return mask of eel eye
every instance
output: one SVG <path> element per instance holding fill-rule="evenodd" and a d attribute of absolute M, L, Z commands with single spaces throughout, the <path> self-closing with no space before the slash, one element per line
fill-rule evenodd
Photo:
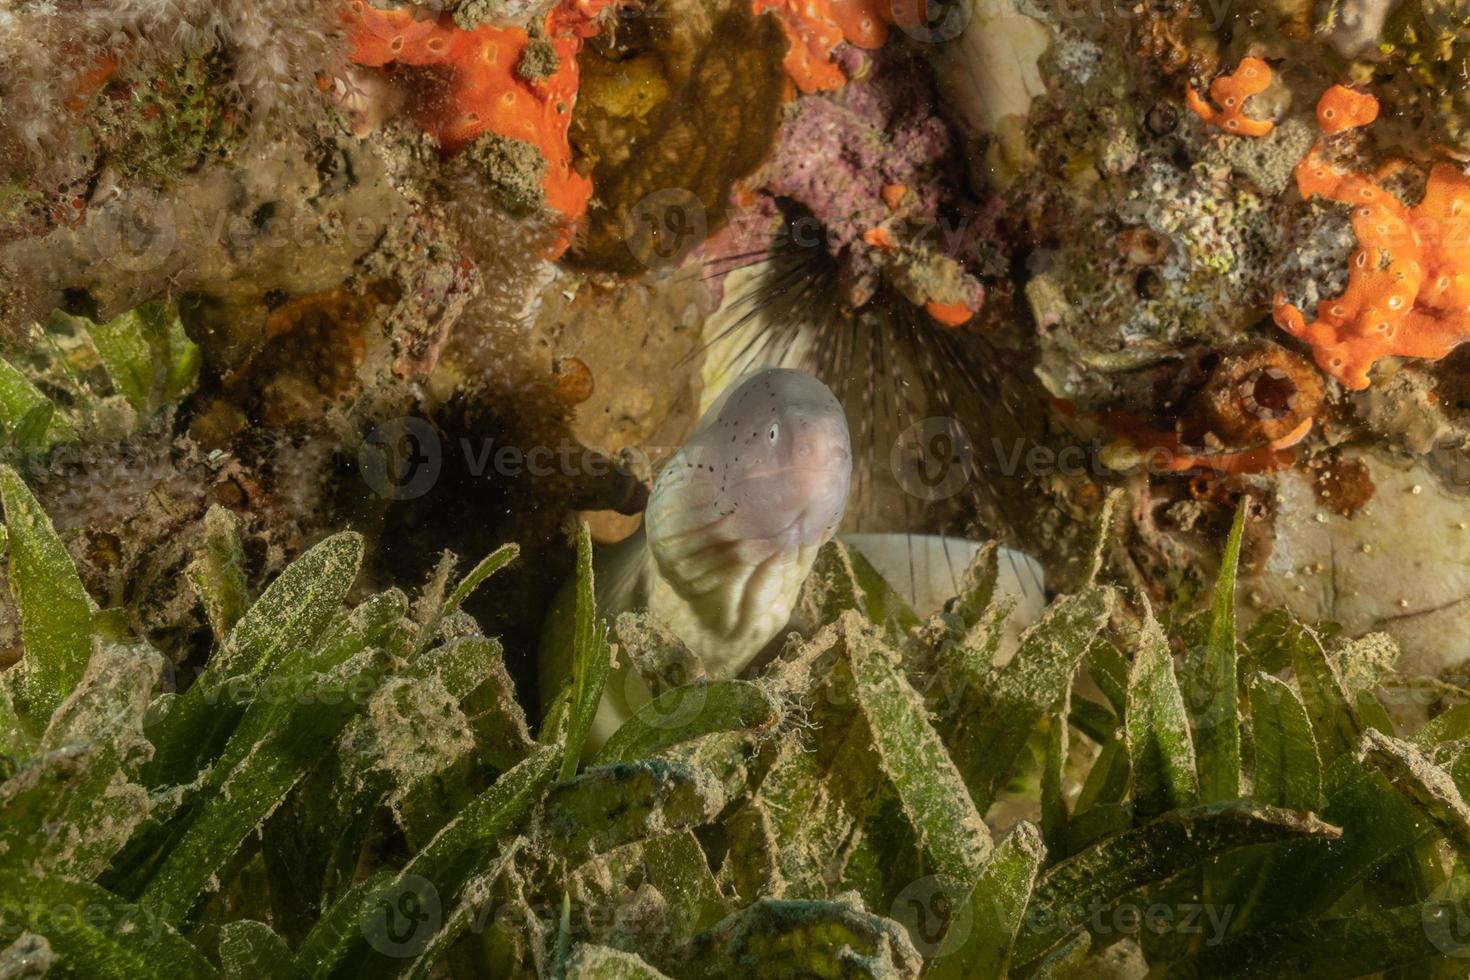
<path fill-rule="evenodd" d="M 780 435 L 780 422 L 773 422 L 768 431 L 768 438 L 771 443 L 776 443 Z"/>

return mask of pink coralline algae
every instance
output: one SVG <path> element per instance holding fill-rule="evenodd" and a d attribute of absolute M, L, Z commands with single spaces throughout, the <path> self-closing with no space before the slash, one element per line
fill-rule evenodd
<path fill-rule="evenodd" d="M 779 137 L 776 152 L 754 182 L 758 198 L 775 198 L 805 209 L 820 227 L 821 240 L 796 242 L 826 249 L 840 263 L 841 297 L 853 309 L 867 303 L 883 280 L 900 289 L 913 303 L 930 309 L 938 321 L 952 326 L 967 321 L 983 300 L 984 289 L 961 262 L 977 231 L 973 223 L 940 206 L 947 203 L 946 189 L 963 183 L 953 138 L 947 125 L 936 113 L 934 96 L 925 79 L 909 71 L 885 71 L 824 96 L 801 97 L 793 105 Z"/>

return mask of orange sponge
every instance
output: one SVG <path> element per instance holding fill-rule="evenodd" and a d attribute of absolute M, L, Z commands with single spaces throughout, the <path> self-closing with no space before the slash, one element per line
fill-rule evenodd
<path fill-rule="evenodd" d="M 1352 225 L 1360 247 L 1353 257 L 1348 286 L 1341 296 L 1319 303 L 1314 320 L 1308 322 L 1303 312 L 1278 295 L 1273 316 L 1278 326 L 1312 346 L 1317 365 L 1355 391 L 1369 386 L 1368 371 L 1379 358 L 1397 356 L 1438 360 L 1470 337 L 1470 177 L 1446 162 L 1433 165 L 1422 202 L 1410 209 L 1366 175 L 1342 170 L 1325 161 L 1318 144 L 1296 168 L 1296 179 L 1303 198 L 1316 195 L 1353 206 Z M 1336 86 L 1323 96 L 1317 112 L 1325 133 L 1338 133 L 1377 118 L 1377 100 Z"/>
<path fill-rule="evenodd" d="M 848 80 L 841 68 L 831 60 L 837 46 L 844 41 L 867 50 L 877 50 L 886 43 L 888 27 L 896 22 L 894 8 L 899 5 L 892 0 L 753 0 L 753 9 L 758 14 L 771 10 L 781 19 L 790 44 L 783 66 L 802 92 L 829 91 L 843 87 Z M 923 0 L 919 0 L 919 16 L 923 15 Z"/>
<path fill-rule="evenodd" d="M 443 74 L 446 87 L 442 98 L 428 101 L 419 110 L 420 121 L 447 152 L 454 152 L 488 132 L 534 144 L 547 162 L 542 186 L 548 205 L 573 221 L 585 213 L 592 190 L 591 180 L 574 170 L 567 133 L 580 80 L 576 58 L 583 40 L 601 30 L 595 19 L 612 0 L 563 0 L 546 15 L 543 47 L 533 52 L 531 36 L 521 28 L 483 25 L 471 30 L 460 29 L 449 14 L 419 21 L 411 9 L 379 10 L 363 0 L 352 0 L 347 12 L 355 63 L 370 67 L 397 65 L 433 69 Z M 541 64 L 530 65 L 527 52 L 538 54 Z"/>
<path fill-rule="evenodd" d="M 1247 99 L 1265 90 L 1271 84 L 1272 74 L 1270 67 L 1260 58 L 1248 57 L 1242 59 L 1235 72 L 1216 78 L 1210 87 L 1211 98 L 1221 108 L 1215 109 L 1191 88 L 1186 91 L 1187 104 L 1204 122 L 1233 134 L 1254 137 L 1266 136 L 1274 129 L 1274 123 L 1250 118 L 1244 114 L 1244 106 Z"/>

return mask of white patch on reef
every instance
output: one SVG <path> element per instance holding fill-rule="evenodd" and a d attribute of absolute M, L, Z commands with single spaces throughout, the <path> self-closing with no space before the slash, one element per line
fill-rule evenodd
<path fill-rule="evenodd" d="M 1334 7 L 1329 29 L 1324 32 L 1327 41 L 1342 57 L 1351 60 L 1369 56 L 1374 53 L 1380 41 L 1387 16 L 1398 0 L 1343 0 Z"/>
<path fill-rule="evenodd" d="M 1046 89 L 1038 63 L 1052 43 L 1052 32 L 1039 20 L 1021 12 L 1015 0 L 972 0 L 972 13 L 961 36 L 939 50 L 934 59 L 938 75 L 949 103 L 976 134 L 993 134 L 1006 117 L 1026 117 L 1033 99 L 1045 94 Z"/>
<path fill-rule="evenodd" d="M 1464 495 L 1448 489 L 1423 460 L 1407 463 L 1370 452 L 1345 457 L 1366 464 L 1375 489 L 1370 502 L 1350 518 L 1317 501 L 1309 473 L 1292 470 L 1275 477 L 1274 530 L 1270 559 L 1260 574 L 1241 579 L 1242 610 L 1251 613 L 1284 607 L 1309 622 L 1337 622 L 1352 637 L 1382 630 L 1392 636 L 1404 651 L 1398 667 L 1405 673 L 1434 675 L 1446 671 L 1465 672 L 1470 659 L 1470 536 Z"/>

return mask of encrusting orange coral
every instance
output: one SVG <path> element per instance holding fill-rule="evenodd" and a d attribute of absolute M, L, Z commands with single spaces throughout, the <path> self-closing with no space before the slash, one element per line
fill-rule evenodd
<path fill-rule="evenodd" d="M 771 11 L 780 18 L 790 43 L 783 66 L 802 93 L 834 90 L 843 87 L 848 79 L 841 67 L 833 62 L 833 51 L 844 41 L 867 50 L 877 50 L 886 43 L 888 27 L 897 23 L 894 0 L 753 0 L 753 11 L 758 14 Z M 918 0 L 916 15 L 925 16 L 924 0 Z"/>
<path fill-rule="evenodd" d="M 1270 86 L 1272 75 L 1269 65 L 1259 58 L 1247 57 L 1241 60 L 1235 72 L 1215 78 L 1210 87 L 1211 98 L 1221 108 L 1215 109 L 1191 88 L 1187 89 L 1186 96 L 1190 109 L 1206 123 L 1236 135 L 1259 137 L 1267 135 L 1274 129 L 1274 122 L 1254 119 L 1244 114 L 1245 103 L 1250 97 L 1262 92 Z"/>
<path fill-rule="evenodd" d="M 444 97 L 422 105 L 419 120 L 447 152 L 454 152 L 488 133 L 535 145 L 547 162 L 542 184 L 547 205 L 572 221 L 584 215 L 592 192 L 591 181 L 573 168 L 568 130 L 580 80 L 576 58 L 584 39 L 600 32 L 597 17 L 613 0 L 562 0 L 547 13 L 543 31 L 554 56 L 543 67 L 524 64 L 533 42 L 525 29 L 482 25 L 472 30 L 460 29 L 450 14 L 419 20 L 410 8 L 379 10 L 363 0 L 352 0 L 345 15 L 351 30 L 352 62 L 368 67 L 405 66 L 437 69 L 444 74 L 447 87 Z"/>
<path fill-rule="evenodd" d="M 1470 177 L 1445 162 L 1432 166 L 1423 200 L 1411 209 L 1366 175 L 1340 169 L 1325 159 L 1319 142 L 1296 167 L 1296 180 L 1303 199 L 1315 195 L 1353 206 L 1352 223 L 1359 247 L 1352 259 L 1348 286 L 1341 296 L 1320 302 L 1313 322 L 1278 293 L 1273 316 L 1280 328 L 1311 345 L 1317 365 L 1354 391 L 1369 387 L 1368 371 L 1379 358 L 1394 356 L 1439 359 L 1470 338 Z M 1377 100 L 1336 85 L 1322 96 L 1317 112 L 1326 134 L 1342 132 L 1377 118 Z"/>

